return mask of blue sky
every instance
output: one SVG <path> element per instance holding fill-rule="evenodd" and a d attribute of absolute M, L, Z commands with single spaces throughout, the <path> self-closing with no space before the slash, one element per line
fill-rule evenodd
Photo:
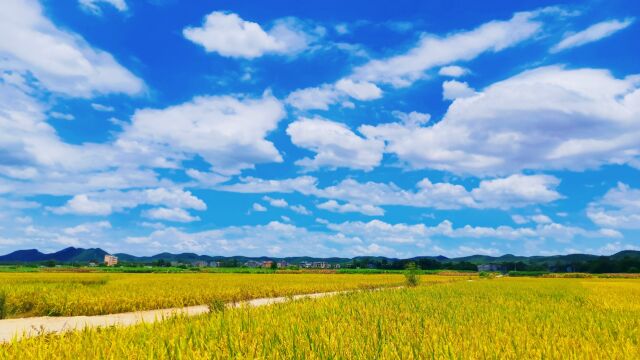
<path fill-rule="evenodd" d="M 639 3 L 632 1 L 581 1 L 461 2 L 381 1 L 275 1 L 268 6 L 256 1 L 100 0 L 8 0 L 0 10 L 0 254 L 29 247 L 49 251 L 68 246 L 101 247 L 109 251 L 148 254 L 185 251 L 215 255 L 326 256 L 384 255 L 389 256 L 502 254 L 543 255 L 582 252 L 605 254 L 640 247 L 640 82 Z"/>

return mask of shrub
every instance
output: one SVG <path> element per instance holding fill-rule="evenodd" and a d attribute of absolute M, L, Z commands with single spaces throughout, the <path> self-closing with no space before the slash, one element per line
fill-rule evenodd
<path fill-rule="evenodd" d="M 411 262 L 407 264 L 405 274 L 405 281 L 406 285 L 410 287 L 414 287 L 418 285 L 419 283 L 419 276 L 418 274 L 419 270 L 415 263 Z"/>

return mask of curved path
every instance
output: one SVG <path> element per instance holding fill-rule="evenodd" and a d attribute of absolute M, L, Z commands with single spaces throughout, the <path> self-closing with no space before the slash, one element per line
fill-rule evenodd
<path fill-rule="evenodd" d="M 203 305 L 195 306 L 123 313 L 92 316 L 46 317 L 35 317 L 0 320 L 0 343 L 8 342 L 15 338 L 28 337 L 51 333 L 57 333 L 82 329 L 86 327 L 127 326 L 144 322 L 148 323 L 158 321 L 168 317 L 179 315 L 194 316 L 210 312 L 207 305 Z M 263 306 L 295 300 L 311 298 L 318 298 L 356 291 L 360 290 L 352 290 L 295 295 L 287 297 L 262 298 L 226 304 L 227 308 L 252 307 Z"/>

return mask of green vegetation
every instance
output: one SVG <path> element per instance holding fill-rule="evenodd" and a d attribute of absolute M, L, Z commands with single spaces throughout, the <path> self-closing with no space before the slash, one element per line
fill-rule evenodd
<path fill-rule="evenodd" d="M 419 283 L 419 276 L 418 272 L 419 270 L 415 263 L 408 263 L 406 267 L 405 274 L 405 281 L 406 285 L 410 287 L 414 287 L 418 285 Z"/>

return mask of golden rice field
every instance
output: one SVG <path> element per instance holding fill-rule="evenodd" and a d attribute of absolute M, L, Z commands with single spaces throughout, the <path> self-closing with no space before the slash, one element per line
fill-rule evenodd
<path fill-rule="evenodd" d="M 7 318 L 47 315 L 51 316 L 96 315 L 132 311 L 207 304 L 214 300 L 228 302 L 265 297 L 284 296 L 307 293 L 380 287 L 402 285 L 404 277 L 400 274 L 375 274 L 369 275 L 347 274 L 228 274 L 224 273 L 200 274 L 125 274 L 72 273 L 0 273 L 0 314 Z M 449 281 L 449 277 L 425 276 L 425 281 Z"/>
<path fill-rule="evenodd" d="M 420 358 L 449 359 L 640 359 L 640 281 L 627 279 L 556 279 L 500 278 L 502 279 L 451 282 L 433 286 L 354 293 L 315 300 L 305 300 L 259 308 L 232 309 L 192 318 L 174 318 L 162 322 L 125 328 L 109 328 L 32 338 L 0 346 L 0 358 L 25 359 L 228 359 L 416 359 Z"/>

